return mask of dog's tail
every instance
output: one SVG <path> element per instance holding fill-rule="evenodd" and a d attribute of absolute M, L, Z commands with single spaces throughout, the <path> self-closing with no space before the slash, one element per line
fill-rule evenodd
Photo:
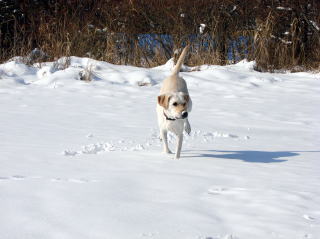
<path fill-rule="evenodd" d="M 179 73 L 183 63 L 184 63 L 185 58 L 188 51 L 190 47 L 190 46 L 189 42 L 186 47 L 183 50 L 175 66 L 172 71 L 172 75 L 177 75 Z"/>

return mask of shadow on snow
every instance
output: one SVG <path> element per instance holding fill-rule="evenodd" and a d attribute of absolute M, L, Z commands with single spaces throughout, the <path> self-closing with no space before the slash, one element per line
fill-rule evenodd
<path fill-rule="evenodd" d="M 198 153 L 186 152 L 192 154 L 190 155 L 186 155 L 182 157 L 191 158 L 195 158 L 200 157 L 209 158 L 234 159 L 241 160 L 246 162 L 259 163 L 278 163 L 287 161 L 287 159 L 282 159 L 280 158 L 285 158 L 297 156 L 299 155 L 299 152 L 281 151 L 267 152 L 269 151 L 229 151 L 209 150 L 202 150 L 206 152 L 204 153 Z"/>

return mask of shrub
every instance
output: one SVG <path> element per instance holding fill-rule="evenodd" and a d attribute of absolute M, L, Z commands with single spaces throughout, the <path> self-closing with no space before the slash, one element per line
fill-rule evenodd
<path fill-rule="evenodd" d="M 181 47 L 189 40 L 193 43 L 188 64 L 194 65 L 205 64 L 218 64 L 223 65 L 237 62 L 243 59 L 256 60 L 256 69 L 261 71 L 288 70 L 299 70 L 318 69 L 320 61 L 320 38 L 319 34 L 320 18 L 320 2 L 316 0 L 208 0 L 98 0 L 94 1 L 84 0 L 54 0 L 44 1 L 34 0 L 6 1 L 2 0 L 0 4 L 0 60 L 3 61 L 17 55 L 25 56 L 35 48 L 41 49 L 48 56 L 46 60 L 51 60 L 63 56 L 86 56 L 99 60 L 103 60 L 116 64 L 127 64 L 150 67 L 165 63 L 173 54 L 174 50 Z"/>

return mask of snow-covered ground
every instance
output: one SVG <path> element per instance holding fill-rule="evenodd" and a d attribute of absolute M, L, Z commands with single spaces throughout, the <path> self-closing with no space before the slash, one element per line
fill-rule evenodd
<path fill-rule="evenodd" d="M 181 160 L 173 160 L 173 155 L 162 154 L 156 120 L 155 105 L 161 82 L 170 72 L 171 62 L 156 68 L 149 69 L 126 66 L 117 66 L 84 58 L 72 57 L 70 66 L 65 69 L 64 60 L 29 67 L 16 60 L 0 65 L 0 239 L 133 239 L 137 238 L 172 239 L 225 239 L 320 238 L 320 132 L 320 74 L 302 73 L 271 74 L 253 71 L 253 63 L 243 62 L 229 66 L 201 66 L 199 71 L 180 73 L 187 81 L 193 102 L 193 110 L 190 115 L 192 134 L 185 137 Z M 92 82 L 85 82 L 78 79 L 87 72 L 85 68 L 92 71 Z M 175 138 L 170 136 L 171 149 Z"/>

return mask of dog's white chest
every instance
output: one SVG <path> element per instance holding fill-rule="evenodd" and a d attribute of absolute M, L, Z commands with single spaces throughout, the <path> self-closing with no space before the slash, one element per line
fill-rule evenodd
<path fill-rule="evenodd" d="M 181 134 L 182 131 L 183 133 L 184 125 L 184 121 L 183 119 L 173 120 L 175 121 L 167 120 L 164 118 L 163 121 L 163 126 L 166 130 L 170 131 L 175 134 L 177 135 Z"/>

